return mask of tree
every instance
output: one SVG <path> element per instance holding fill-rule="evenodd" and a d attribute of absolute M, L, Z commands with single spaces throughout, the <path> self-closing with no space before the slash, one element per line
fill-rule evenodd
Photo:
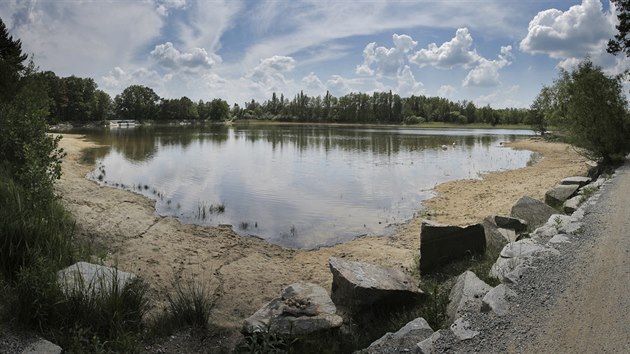
<path fill-rule="evenodd" d="M 630 56 L 630 0 L 611 0 L 615 5 L 619 22 L 616 28 L 618 32 L 614 37 L 614 39 L 609 40 L 607 51 L 610 53 L 615 55 L 621 52 L 624 52 L 626 56 Z"/>
<path fill-rule="evenodd" d="M 593 158 L 601 158 L 605 164 L 612 162 L 614 158 L 630 151 L 630 145 L 628 127 L 629 122 L 626 99 L 623 93 L 623 88 L 619 78 L 606 76 L 600 67 L 594 65 L 590 60 L 586 59 L 579 64 L 577 68 L 570 73 L 562 70 L 559 77 L 551 87 L 544 87 L 534 103 L 533 107 L 543 114 L 545 120 L 558 127 L 566 136 L 569 142 L 588 151 Z"/>
<path fill-rule="evenodd" d="M 115 97 L 115 112 L 118 117 L 122 119 L 141 120 L 148 120 L 156 118 L 158 111 L 158 104 L 160 97 L 149 87 L 138 85 L 131 85 L 124 90 L 121 94 Z"/>
<path fill-rule="evenodd" d="M 28 56 L 22 52 L 20 39 L 14 39 L 9 33 L 3 21 L 0 18 L 0 102 L 7 102 L 14 98 L 17 91 L 21 76 L 26 68 L 24 63 Z"/>
<path fill-rule="evenodd" d="M 213 99 L 210 103 L 210 119 L 213 121 L 221 121 L 226 120 L 229 116 L 230 108 L 229 104 L 225 101 L 217 98 L 218 99 Z"/>

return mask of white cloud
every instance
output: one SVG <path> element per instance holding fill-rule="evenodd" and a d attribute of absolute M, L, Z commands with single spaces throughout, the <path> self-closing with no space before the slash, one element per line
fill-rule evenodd
<path fill-rule="evenodd" d="M 350 86 L 350 81 L 346 79 L 339 75 L 332 75 L 330 79 L 326 81 L 326 85 L 329 89 L 333 95 L 341 96 L 347 94 L 351 91 Z"/>
<path fill-rule="evenodd" d="M 458 90 L 454 87 L 450 85 L 441 85 L 437 92 L 438 96 L 447 98 L 451 98 L 457 91 Z"/>
<path fill-rule="evenodd" d="M 295 68 L 296 62 L 292 57 L 284 56 L 276 56 L 278 55 L 268 58 L 262 59 L 258 65 L 253 70 L 248 76 L 248 77 L 257 82 L 268 83 L 276 80 L 284 82 L 285 78 L 283 74 L 291 71 Z"/>
<path fill-rule="evenodd" d="M 397 76 L 397 81 L 398 85 L 395 91 L 401 96 L 420 95 L 425 92 L 423 83 L 416 80 L 409 66 L 405 65 L 404 67 Z"/>
<path fill-rule="evenodd" d="M 501 52 L 496 60 L 490 60 L 483 58 L 479 59 L 479 64 L 471 70 L 463 81 L 463 86 L 468 86 L 491 87 L 500 85 L 499 70 L 504 67 L 511 64 L 512 53 L 511 55 L 512 46 L 506 46 L 501 48 Z"/>
<path fill-rule="evenodd" d="M 390 48 L 382 47 L 377 47 L 375 42 L 370 43 L 365 47 L 363 52 L 364 62 L 356 67 L 355 74 L 364 76 L 381 75 L 392 77 L 400 73 L 405 62 L 405 55 L 418 44 L 409 35 L 403 35 L 393 34 L 394 47 Z"/>
<path fill-rule="evenodd" d="M 472 47 L 473 43 L 473 39 L 467 28 L 459 28 L 456 32 L 455 37 L 439 46 L 434 43 L 429 44 L 428 48 L 417 51 L 409 60 L 421 67 L 430 65 L 442 69 L 450 69 L 457 66 L 470 67 L 476 64 L 481 58 Z"/>
<path fill-rule="evenodd" d="M 321 95 L 327 89 L 317 75 L 312 72 L 311 71 L 308 75 L 302 78 L 301 82 L 304 86 L 307 93 L 313 95 Z"/>
<path fill-rule="evenodd" d="M 167 68 L 176 70 L 181 69 L 185 70 L 202 69 L 209 69 L 216 63 L 220 63 L 222 59 L 218 56 L 213 54 L 208 54 L 204 48 L 195 48 L 188 52 L 181 52 L 175 48 L 171 42 L 166 42 L 166 43 L 158 45 L 150 52 L 150 57 L 158 62 L 157 63 Z"/>
<path fill-rule="evenodd" d="M 529 103 L 518 99 L 520 97 L 519 93 L 521 89 L 519 85 L 513 85 L 503 89 L 503 88 L 495 90 L 489 94 L 480 96 L 472 100 L 479 107 L 489 105 L 494 108 L 504 108 L 508 107 L 521 108 L 525 108 L 529 106 Z"/>
<path fill-rule="evenodd" d="M 102 81 L 106 90 L 112 92 L 121 91 L 131 85 L 142 85 L 150 87 L 157 92 L 163 91 L 164 84 L 172 79 L 171 75 L 160 76 L 156 71 L 149 70 L 145 68 L 139 68 L 128 72 L 119 67 L 116 67 L 106 75 L 102 77 Z"/>
<path fill-rule="evenodd" d="M 171 10 L 176 9 L 174 10 L 182 9 L 186 8 L 188 4 L 186 0 L 156 0 L 156 6 L 157 4 L 156 11 L 162 16 L 168 16 Z"/>
<path fill-rule="evenodd" d="M 555 9 L 550 9 L 540 12 L 530 21 L 527 35 L 520 43 L 520 49 L 526 53 L 535 54 L 546 54 L 555 59 L 574 58 L 581 58 L 592 52 L 601 50 L 602 42 L 606 42 L 614 35 L 614 16 L 604 13 L 601 0 L 583 0 L 582 4 L 572 6 L 565 12 Z"/>

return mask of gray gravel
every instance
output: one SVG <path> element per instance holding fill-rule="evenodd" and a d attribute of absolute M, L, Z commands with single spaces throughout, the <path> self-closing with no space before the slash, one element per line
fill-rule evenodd
<path fill-rule="evenodd" d="M 577 261 L 577 255 L 594 247 L 601 229 L 601 216 L 609 212 L 610 206 L 606 203 L 595 203 L 596 200 L 607 200 L 615 190 L 616 177 L 614 177 L 602 187 L 602 189 L 586 202 L 585 215 L 582 221 L 584 226 L 579 234 L 570 237 L 570 243 L 562 243 L 554 246 L 561 254 L 546 253 L 534 259 L 531 264 L 534 268 L 527 271 L 518 283 L 508 285 L 517 293 L 517 299 L 512 302 L 510 314 L 500 317 L 491 312 L 485 313 L 467 313 L 466 317 L 473 329 L 481 333 L 475 337 L 465 341 L 458 341 L 449 330 L 435 344 L 435 349 L 441 352 L 466 353 L 501 353 L 508 352 L 519 353 L 533 351 L 528 346 L 539 336 L 544 335 L 541 323 L 545 323 L 549 313 L 556 305 L 559 299 L 571 284 L 573 272 L 581 272 L 585 267 L 584 263 Z M 626 165 L 621 170 L 629 170 L 630 166 Z"/>

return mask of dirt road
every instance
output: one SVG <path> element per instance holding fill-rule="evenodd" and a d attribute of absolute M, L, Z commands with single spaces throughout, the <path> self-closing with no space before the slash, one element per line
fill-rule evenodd
<path fill-rule="evenodd" d="M 538 331 L 539 335 L 527 346 L 525 352 L 566 353 L 630 353 L 630 164 L 626 164 L 619 172 L 613 184 L 599 200 L 599 204 L 593 209 L 586 226 L 586 232 L 595 242 L 577 252 L 573 268 L 567 278 L 567 287 L 542 323 Z"/>

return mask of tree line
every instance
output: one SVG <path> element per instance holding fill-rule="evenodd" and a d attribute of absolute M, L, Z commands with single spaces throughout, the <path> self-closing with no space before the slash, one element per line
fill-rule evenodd
<path fill-rule="evenodd" d="M 529 124 L 531 120 L 530 110 L 513 108 L 495 109 L 488 106 L 478 107 L 471 101 L 456 102 L 440 97 L 415 96 L 403 97 L 392 92 L 354 93 L 336 97 L 327 92 L 322 96 L 310 96 L 302 92 L 289 99 L 274 92 L 268 100 L 261 102 L 252 99 L 241 106 L 236 103 L 231 106 L 225 100 L 217 98 L 207 101 L 200 100 L 195 102 L 185 96 L 180 98 L 162 98 L 149 87 L 141 85 L 131 85 L 113 98 L 101 89 L 92 78 L 68 77 L 59 77 L 52 71 L 38 72 L 34 70 L 29 76 L 31 80 L 39 85 L 49 98 L 48 123 L 101 121 L 111 119 L 152 120 L 159 121 L 180 120 L 219 121 L 245 119 L 290 122 L 326 122 L 376 124 L 415 124 L 433 122 L 464 124 L 480 123 L 493 125 L 508 124 Z"/>

